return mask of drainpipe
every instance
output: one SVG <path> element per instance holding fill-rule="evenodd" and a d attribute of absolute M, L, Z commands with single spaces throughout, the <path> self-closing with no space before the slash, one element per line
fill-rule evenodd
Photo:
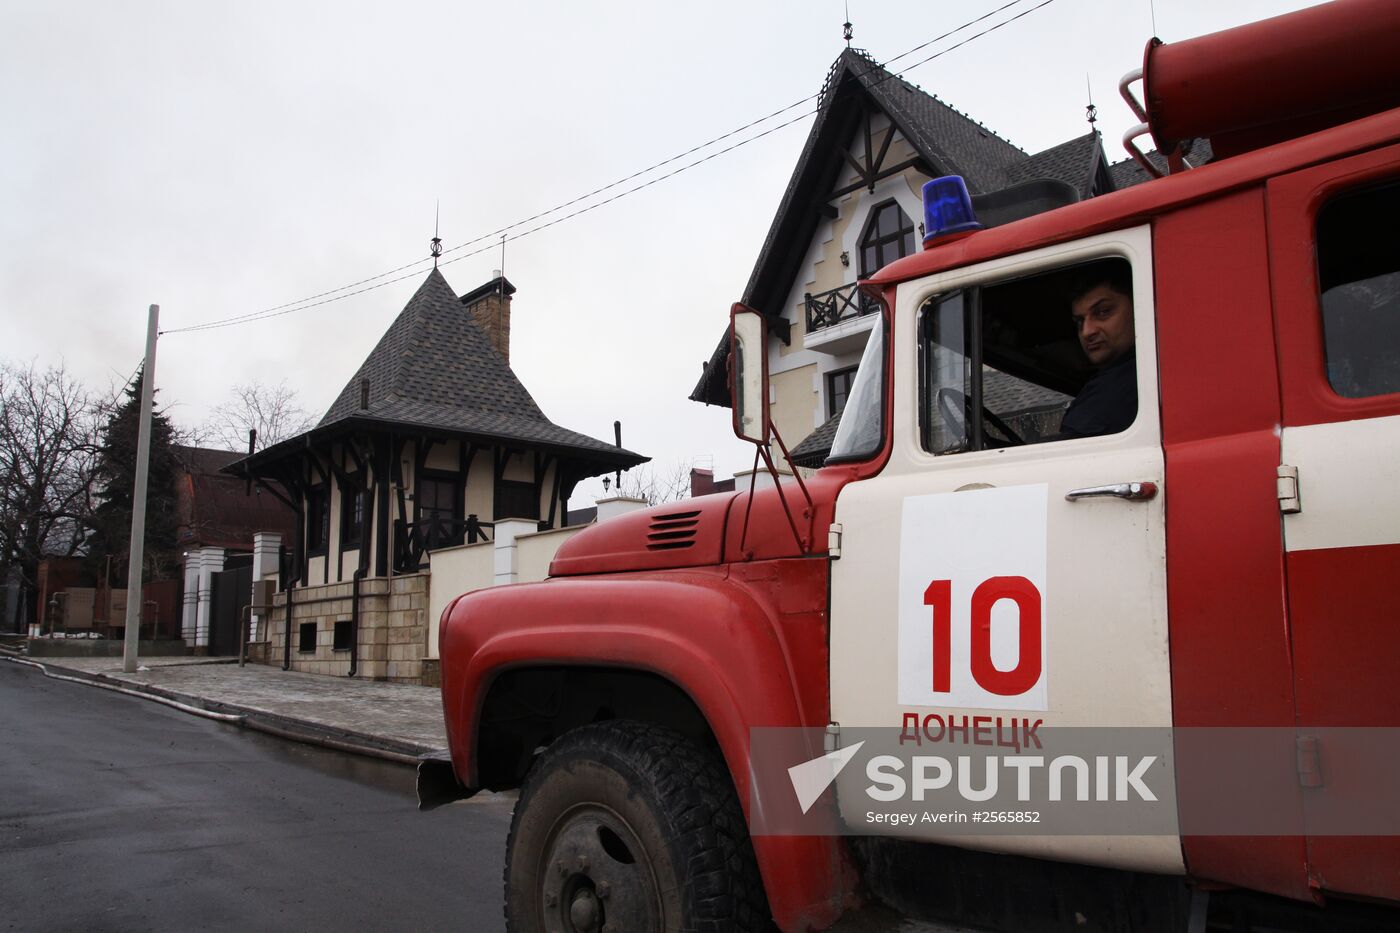
<path fill-rule="evenodd" d="M 296 585 L 300 581 L 298 564 L 297 576 L 290 580 L 286 589 L 287 601 L 284 623 L 284 662 L 282 668 L 283 672 L 290 670 L 290 656 L 294 607 L 295 603 L 294 596 Z"/>
<path fill-rule="evenodd" d="M 354 571 L 352 578 L 352 607 L 351 626 L 350 665 L 347 677 L 355 677 L 357 673 L 358 659 L 358 633 L 360 610 L 360 586 L 367 569 L 364 565 L 365 561 L 362 556 L 361 566 Z"/>

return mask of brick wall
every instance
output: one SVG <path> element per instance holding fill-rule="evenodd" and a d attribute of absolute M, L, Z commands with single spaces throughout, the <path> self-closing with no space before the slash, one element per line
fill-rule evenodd
<path fill-rule="evenodd" d="M 423 660 L 427 651 L 428 574 L 415 574 L 389 578 L 372 578 L 361 581 L 357 645 L 357 677 L 407 683 L 423 683 Z M 335 622 L 352 619 L 353 583 L 297 588 L 294 592 L 294 607 L 291 638 L 291 670 L 343 676 L 349 673 L 351 651 L 334 649 Z M 250 656 L 254 661 L 280 666 L 285 658 L 284 643 L 288 593 L 278 593 L 269 625 L 263 627 L 268 639 L 251 645 Z M 299 651 L 301 625 L 315 625 L 315 649 Z"/>
<path fill-rule="evenodd" d="M 510 325 L 511 297 L 492 292 L 479 298 L 468 306 L 468 310 L 477 326 L 486 334 L 501 357 L 509 363 Z"/>

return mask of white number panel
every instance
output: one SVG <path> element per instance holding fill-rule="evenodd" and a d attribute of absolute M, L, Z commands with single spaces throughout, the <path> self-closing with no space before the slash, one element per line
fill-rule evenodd
<path fill-rule="evenodd" d="M 898 588 L 898 698 L 901 705 L 1045 711 L 1049 709 L 1047 623 L 1050 616 L 1046 575 L 1047 485 L 1041 484 L 906 497 L 902 506 Z"/>

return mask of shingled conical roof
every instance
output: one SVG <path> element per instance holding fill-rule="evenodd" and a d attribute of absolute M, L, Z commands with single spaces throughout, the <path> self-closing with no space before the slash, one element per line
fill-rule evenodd
<path fill-rule="evenodd" d="M 541 444 L 615 456 L 623 455 L 641 463 L 645 458 L 602 441 L 557 426 L 549 420 L 461 303 L 437 267 L 433 269 L 326 412 L 317 430 L 353 419 L 369 418 L 427 430 L 436 429 L 510 441 Z M 367 406 L 361 408 L 362 384 L 368 380 Z"/>

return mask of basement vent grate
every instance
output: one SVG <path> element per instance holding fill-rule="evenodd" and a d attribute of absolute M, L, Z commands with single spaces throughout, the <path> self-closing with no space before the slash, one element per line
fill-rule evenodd
<path fill-rule="evenodd" d="M 692 547 L 698 526 L 699 510 L 653 516 L 649 526 L 647 549 L 655 551 L 680 549 Z"/>

